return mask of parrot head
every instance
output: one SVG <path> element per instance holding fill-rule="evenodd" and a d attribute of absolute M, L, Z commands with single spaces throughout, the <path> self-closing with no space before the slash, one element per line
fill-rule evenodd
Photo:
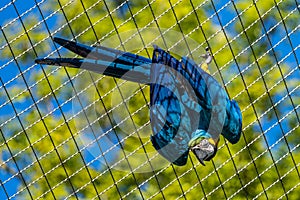
<path fill-rule="evenodd" d="M 201 164 L 205 166 L 204 161 L 209 161 L 215 156 L 217 151 L 217 147 L 219 139 L 216 140 L 216 141 L 212 138 L 202 137 L 200 137 L 195 140 L 190 141 L 189 145 L 190 147 L 190 149 L 195 155 Z"/>

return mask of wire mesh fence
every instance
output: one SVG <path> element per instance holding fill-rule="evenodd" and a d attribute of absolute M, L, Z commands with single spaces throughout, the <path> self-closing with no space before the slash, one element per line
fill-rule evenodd
<path fill-rule="evenodd" d="M 297 0 L 216 1 L 212 0 L 130 0 L 126 1 L 94 0 L 90 1 L 80 0 L 1 0 L 0 5 L 0 83 L 0 175 L 0 199 L 6 199 L 214 199 L 298 199 L 300 190 L 299 120 L 300 86 L 299 78 L 300 34 L 300 6 Z M 60 37 L 92 46 L 102 45 L 151 58 L 154 44 L 172 53 L 175 57 L 188 56 L 199 64 L 203 62 L 202 55 L 208 45 L 212 54 L 213 59 L 209 66 L 210 73 L 225 89 L 229 97 L 239 103 L 243 117 L 242 136 L 237 144 L 232 145 L 221 136 L 216 156 L 204 166 L 190 153 L 186 166 L 177 166 L 167 161 L 155 150 L 150 141 L 151 127 L 149 110 L 150 92 L 148 86 L 84 70 L 35 64 L 35 59 L 53 57 L 78 57 L 53 41 L 54 37 Z"/>

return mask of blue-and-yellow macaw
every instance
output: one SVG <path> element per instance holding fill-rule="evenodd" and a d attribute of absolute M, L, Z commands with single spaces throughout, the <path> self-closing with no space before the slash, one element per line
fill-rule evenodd
<path fill-rule="evenodd" d="M 86 69 L 94 72 L 127 80 L 150 85 L 150 120 L 153 133 L 151 137 L 152 144 L 157 151 L 168 160 L 173 163 L 180 166 L 186 164 L 188 156 L 189 150 L 193 152 L 201 163 L 204 165 L 204 161 L 208 161 L 215 156 L 220 133 L 232 144 L 237 143 L 241 135 L 242 123 L 242 117 L 240 109 L 238 105 L 234 100 L 230 100 L 224 89 L 219 84 L 208 72 L 208 65 L 212 59 L 208 49 L 204 55 L 205 61 L 200 67 L 191 59 L 184 57 L 179 61 L 167 52 L 156 46 L 154 48 L 152 60 L 138 55 L 101 46 L 91 47 L 59 38 L 54 38 L 55 42 L 62 46 L 83 57 L 84 58 L 51 58 L 37 59 L 35 63 Z"/>

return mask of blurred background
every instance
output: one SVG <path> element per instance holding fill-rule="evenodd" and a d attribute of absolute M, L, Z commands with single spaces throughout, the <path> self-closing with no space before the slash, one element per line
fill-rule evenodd
<path fill-rule="evenodd" d="M 299 77 L 300 41 L 300 3 L 296 0 L 217 1 L 213 0 L 127 0 L 1 0 L 0 5 L 0 162 L 0 199 L 274 199 L 298 199 L 300 191 L 299 117 L 300 87 Z M 180 167 L 173 165 L 162 158 L 155 150 L 150 141 L 151 129 L 149 119 L 149 87 L 81 70 L 35 64 L 34 60 L 39 57 L 77 57 L 53 42 L 53 37 L 60 37 L 93 46 L 101 45 L 135 53 L 151 58 L 153 49 L 151 45 L 156 44 L 177 56 L 189 56 L 199 64 L 203 61 L 200 56 L 205 52 L 205 47 L 209 46 L 214 58 L 210 66 L 210 72 L 225 88 L 230 98 L 239 102 L 243 116 L 243 130 L 241 140 L 232 146 L 221 136 L 218 154 L 203 167 L 191 153 L 187 165 Z"/>

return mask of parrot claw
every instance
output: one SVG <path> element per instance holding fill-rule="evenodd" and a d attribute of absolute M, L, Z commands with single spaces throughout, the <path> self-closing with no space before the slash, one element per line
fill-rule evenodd
<path fill-rule="evenodd" d="M 198 144 L 192 147 L 191 150 L 196 156 L 200 163 L 204 166 L 205 166 L 204 161 L 208 161 L 212 159 L 215 155 L 217 151 L 217 147 L 214 144 L 210 143 L 209 139 L 204 138 L 206 139 L 201 140 Z"/>
<path fill-rule="evenodd" d="M 210 50 L 209 47 L 206 47 L 205 51 L 206 49 L 206 53 L 201 55 L 201 57 L 205 59 L 204 63 L 209 64 L 211 63 L 212 59 L 212 57 L 209 50 Z"/>

